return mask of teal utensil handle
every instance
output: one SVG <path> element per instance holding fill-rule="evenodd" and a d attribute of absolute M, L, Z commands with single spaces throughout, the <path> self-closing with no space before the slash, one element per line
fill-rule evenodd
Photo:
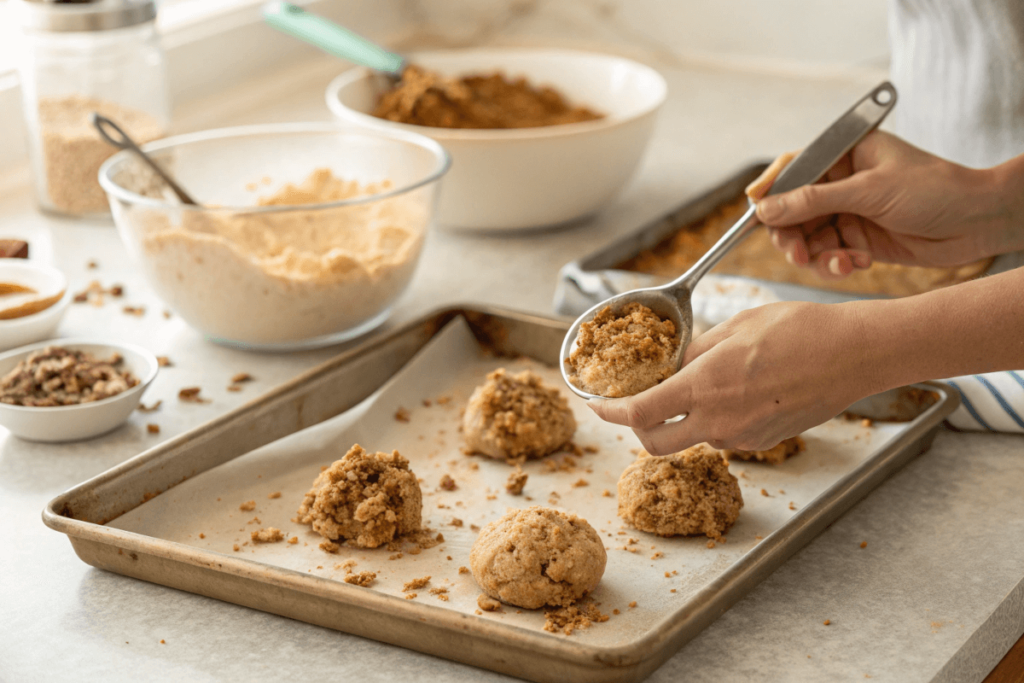
<path fill-rule="evenodd" d="M 266 4 L 263 9 L 263 19 L 272 27 L 317 47 L 330 54 L 337 56 L 378 71 L 400 76 L 406 65 L 402 57 L 383 48 L 369 40 L 350 31 L 324 18 L 307 12 L 302 8 L 287 2 L 275 1 Z"/>

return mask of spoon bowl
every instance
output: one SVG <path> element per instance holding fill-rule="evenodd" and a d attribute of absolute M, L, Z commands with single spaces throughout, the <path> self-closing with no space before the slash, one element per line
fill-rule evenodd
<path fill-rule="evenodd" d="M 568 370 L 568 359 L 583 324 L 592 320 L 598 312 L 610 305 L 615 314 L 631 303 L 638 303 L 647 307 L 658 316 L 675 324 L 680 342 L 676 351 L 675 368 L 678 372 L 692 336 L 692 292 L 702 277 L 760 224 L 756 214 L 756 206 L 751 202 L 747 212 L 693 266 L 677 279 L 660 287 L 640 289 L 622 293 L 589 309 L 572 324 L 563 342 L 561 352 L 561 371 L 563 379 L 572 391 L 585 399 L 606 398 L 586 392 L 571 381 Z M 883 82 L 859 100 L 783 169 L 765 196 L 783 193 L 818 181 L 828 170 L 883 121 L 896 102 L 896 90 L 890 82 Z"/>

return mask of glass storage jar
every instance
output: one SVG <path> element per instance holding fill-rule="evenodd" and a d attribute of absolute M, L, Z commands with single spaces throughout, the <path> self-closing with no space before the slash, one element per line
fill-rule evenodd
<path fill-rule="evenodd" d="M 91 125 L 91 114 L 95 111 L 117 122 L 140 144 L 164 136 L 170 119 L 164 58 L 155 25 L 156 11 L 155 0 L 18 0 L 23 39 L 20 66 L 23 102 L 38 205 L 45 212 L 77 217 L 106 217 L 110 207 L 97 179 L 100 165 L 118 150 L 104 142 Z"/>

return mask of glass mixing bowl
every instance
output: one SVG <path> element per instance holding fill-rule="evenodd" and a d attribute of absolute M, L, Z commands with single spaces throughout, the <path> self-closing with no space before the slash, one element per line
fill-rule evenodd
<path fill-rule="evenodd" d="M 426 234 L 433 223 L 439 182 L 451 163 L 439 143 L 418 134 L 359 130 L 331 124 L 279 124 L 225 129 L 172 137 L 145 145 L 144 150 L 182 185 L 201 206 L 182 205 L 146 166 L 124 151 L 105 162 L 99 174 L 121 237 L 152 288 L 174 312 L 214 341 L 250 349 L 287 350 L 324 346 L 352 338 L 381 325 L 413 276 Z"/>

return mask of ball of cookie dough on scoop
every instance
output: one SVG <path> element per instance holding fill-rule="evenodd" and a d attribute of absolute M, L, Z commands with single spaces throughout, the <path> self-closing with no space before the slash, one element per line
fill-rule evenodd
<path fill-rule="evenodd" d="M 534 610 L 545 605 L 562 606 L 574 603 L 596 587 L 604 573 L 607 557 L 603 544 L 596 531 L 582 518 L 551 509 L 536 506 L 526 509 L 511 510 L 482 530 L 470 553 L 470 565 L 474 578 L 486 594 L 507 604 Z"/>
<path fill-rule="evenodd" d="M 302 502 L 294 521 L 311 525 L 313 530 L 332 542 L 348 540 L 358 547 L 375 548 L 391 541 L 398 536 L 418 531 L 421 525 L 422 495 L 416 476 L 409 468 L 409 462 L 396 451 L 369 453 L 357 443 L 342 458 L 320 473 Z"/>
<path fill-rule="evenodd" d="M 546 386 L 538 375 L 528 370 L 513 375 L 502 368 L 488 374 L 486 382 L 474 390 L 464 412 L 462 426 L 465 443 L 470 450 L 496 459 L 515 460 L 540 458 L 556 452 L 571 441 L 576 429 L 576 421 L 565 397 L 556 389 Z"/>
<path fill-rule="evenodd" d="M 622 473 L 618 483 L 618 515 L 639 530 L 663 536 L 703 534 L 718 541 L 738 518 L 743 502 L 738 480 L 729 472 L 727 464 L 720 452 L 705 444 L 700 444 L 678 453 L 664 456 L 653 456 L 642 450 L 637 460 Z"/>
<path fill-rule="evenodd" d="M 802 437 L 796 436 L 783 441 L 772 448 L 762 451 L 748 451 L 733 449 L 724 449 L 719 452 L 728 460 L 756 461 L 776 465 L 782 464 L 790 457 L 801 452 L 806 449 L 806 445 Z"/>

